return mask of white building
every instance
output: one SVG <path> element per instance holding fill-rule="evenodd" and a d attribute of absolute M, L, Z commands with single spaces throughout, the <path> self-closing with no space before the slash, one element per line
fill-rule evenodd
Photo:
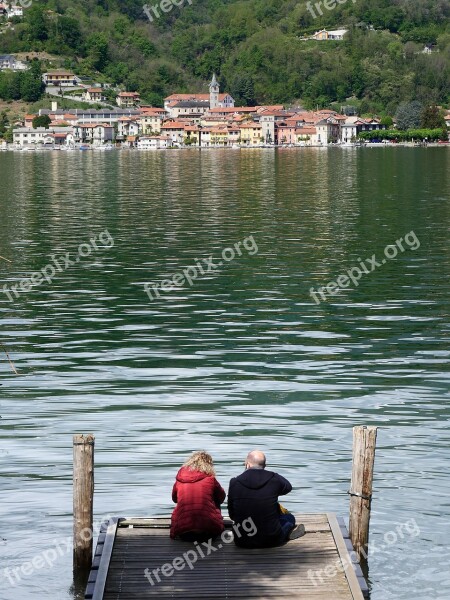
<path fill-rule="evenodd" d="M 91 123 L 87 124 L 78 124 L 74 126 L 75 141 L 83 143 L 90 143 L 94 145 L 102 145 L 106 142 L 112 142 L 114 139 L 114 126 L 104 123 Z"/>
<path fill-rule="evenodd" d="M 35 128 L 23 127 L 13 129 L 13 141 L 16 146 L 21 147 L 35 146 L 40 145 L 45 146 L 72 145 L 74 142 L 74 132 L 73 128 L 67 127 L 55 127 L 47 129 L 43 127 Z"/>
<path fill-rule="evenodd" d="M 311 39 L 317 40 L 319 41 L 334 40 L 343 41 L 344 37 L 348 30 L 347 29 L 331 30 L 326 30 L 324 29 L 317 32 L 311 36 Z"/>
<path fill-rule="evenodd" d="M 68 71 L 61 70 L 59 71 L 55 71 L 47 72 L 43 74 L 43 81 L 46 86 L 68 87 L 77 86 L 77 81 L 76 76 L 72 73 Z"/>
<path fill-rule="evenodd" d="M 170 136 L 142 136 L 137 142 L 136 147 L 141 150 L 160 149 L 167 148 L 170 143 Z"/>
<path fill-rule="evenodd" d="M 23 15 L 23 9 L 21 6 L 13 5 L 12 5 L 7 9 L 6 13 L 7 12 L 8 19 L 10 19 L 14 17 L 22 17 Z"/>
<path fill-rule="evenodd" d="M 20 71 L 27 70 L 29 67 L 25 62 L 18 60 L 12 55 L 0 55 L 0 70 L 5 70 Z"/>

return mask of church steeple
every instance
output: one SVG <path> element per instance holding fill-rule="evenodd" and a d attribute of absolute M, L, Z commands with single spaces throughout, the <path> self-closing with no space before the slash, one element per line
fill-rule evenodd
<path fill-rule="evenodd" d="M 219 97 L 220 87 L 216 77 L 216 73 L 213 73 L 213 77 L 211 83 L 209 84 L 210 94 L 210 108 L 217 108 L 219 105 Z"/>

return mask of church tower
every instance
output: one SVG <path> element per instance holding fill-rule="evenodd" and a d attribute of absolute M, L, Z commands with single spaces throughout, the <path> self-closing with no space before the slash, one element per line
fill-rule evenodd
<path fill-rule="evenodd" d="M 210 108 L 217 108 L 219 105 L 219 97 L 220 87 L 218 81 L 217 81 L 215 73 L 214 72 L 213 77 L 211 83 L 209 84 L 210 94 Z"/>

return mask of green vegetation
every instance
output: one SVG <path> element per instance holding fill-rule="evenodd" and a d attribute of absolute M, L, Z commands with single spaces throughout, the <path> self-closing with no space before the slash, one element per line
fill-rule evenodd
<path fill-rule="evenodd" d="M 230 92 L 238 103 L 301 103 L 307 108 L 324 107 L 334 103 L 354 106 L 362 114 L 394 115 L 401 104 L 417 101 L 424 105 L 447 105 L 450 101 L 450 4 L 441 0 L 361 0 L 341 4 L 314 20 L 305 3 L 288 0 L 193 0 L 192 5 L 184 4 L 150 23 L 143 12 L 142 0 L 41 0 L 25 11 L 25 18 L 0 35 L 0 52 L 45 51 L 61 57 L 63 66 L 81 75 L 123 86 L 132 91 L 140 91 L 145 102 L 161 106 L 164 96 L 177 91 L 207 91 L 206 83 L 214 70 L 218 74 L 222 89 Z M 324 27 L 330 28 L 344 27 L 350 29 L 344 41 L 315 42 L 301 39 Z M 25 97 L 21 84 L 0 81 L 0 98 Z M 429 54 L 423 52 L 425 44 L 435 45 Z"/>
<path fill-rule="evenodd" d="M 44 90 L 44 86 L 42 82 L 40 62 L 35 60 L 31 64 L 31 68 L 27 71 L 18 72 L 6 71 L 0 72 L 0 98 L 4 100 L 16 100 L 21 99 L 27 102 L 33 102 L 39 99 L 42 95 Z"/>
<path fill-rule="evenodd" d="M 359 140 L 369 141 L 376 140 L 388 140 L 401 142 L 420 141 L 448 141 L 448 133 L 446 129 L 409 129 L 404 131 L 394 130 L 386 130 L 361 132 L 358 136 Z"/>
<path fill-rule="evenodd" d="M 44 127 L 48 129 L 48 128 L 51 123 L 51 118 L 47 115 L 43 115 L 41 116 L 37 116 L 33 119 L 32 124 L 33 128 Z"/>

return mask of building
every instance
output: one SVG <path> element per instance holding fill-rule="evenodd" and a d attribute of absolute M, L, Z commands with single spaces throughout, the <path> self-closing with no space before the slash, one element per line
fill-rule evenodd
<path fill-rule="evenodd" d="M 342 41 L 345 35 L 348 31 L 347 29 L 331 30 L 327 30 L 323 29 L 323 30 L 318 31 L 309 38 L 320 41 L 329 40 L 333 40 Z"/>
<path fill-rule="evenodd" d="M 209 85 L 210 95 L 209 108 L 213 109 L 216 108 L 220 107 L 219 100 L 220 87 L 218 81 L 217 83 L 216 75 L 217 74 L 213 73 L 213 77 L 211 82 Z"/>
<path fill-rule="evenodd" d="M 340 141 L 343 143 L 348 143 L 356 141 L 357 137 L 360 132 L 386 129 L 386 126 L 382 125 L 378 119 L 365 119 L 356 116 L 346 117 L 346 120 L 341 124 L 340 133 Z"/>
<path fill-rule="evenodd" d="M 294 112 L 290 111 L 286 111 L 282 109 L 276 108 L 274 111 L 271 107 L 260 112 L 259 117 L 259 121 L 262 127 L 262 136 L 265 144 L 273 144 L 278 143 L 278 124 L 293 116 Z"/>
<path fill-rule="evenodd" d="M 10 19 L 14 17 L 22 17 L 23 15 L 23 10 L 22 6 L 12 5 L 7 9 L 7 13 L 8 19 Z"/>
<path fill-rule="evenodd" d="M 162 124 L 167 117 L 167 113 L 164 109 L 160 108 L 148 107 L 141 107 L 140 112 L 140 116 L 138 120 L 140 125 L 140 129 L 143 135 L 150 135 L 154 133 L 160 133 Z"/>
<path fill-rule="evenodd" d="M 171 118 L 178 118 L 172 113 L 172 109 L 179 103 L 189 101 L 203 103 L 207 105 L 207 109 L 224 108 L 230 108 L 234 107 L 234 100 L 229 93 L 220 93 L 220 88 L 215 74 L 213 74 L 213 78 L 209 86 L 209 94 L 173 94 L 165 98 L 164 107 Z"/>
<path fill-rule="evenodd" d="M 240 133 L 240 141 L 241 145 L 246 146 L 257 146 L 262 144 L 264 140 L 262 136 L 262 127 L 261 123 L 254 121 L 247 121 L 239 125 Z"/>
<path fill-rule="evenodd" d="M 102 88 L 92 87 L 86 90 L 82 96 L 83 99 L 88 102 L 101 102 L 105 100 Z"/>
<path fill-rule="evenodd" d="M 137 148 L 142 150 L 159 149 L 167 148 L 170 143 L 170 136 L 143 136 L 139 138 L 136 144 Z"/>
<path fill-rule="evenodd" d="M 4 70 L 21 71 L 26 70 L 30 67 L 25 62 L 18 60 L 12 55 L 0 55 L 0 70 Z"/>
<path fill-rule="evenodd" d="M 117 141 L 125 141 L 129 137 L 137 137 L 141 132 L 140 126 L 138 118 L 128 117 L 122 117 L 118 120 Z"/>
<path fill-rule="evenodd" d="M 77 86 L 77 81 L 76 77 L 72 72 L 66 71 L 61 70 L 59 71 L 54 71 L 48 72 L 43 74 L 43 81 L 46 86 L 68 87 Z"/>
<path fill-rule="evenodd" d="M 70 145 L 74 143 L 74 132 L 73 128 L 67 127 L 56 127 L 47 129 L 43 127 L 35 128 L 29 127 L 13 128 L 13 142 L 19 147 L 37 146 L 38 145 L 51 147 L 57 145 Z"/>
<path fill-rule="evenodd" d="M 77 124 L 74 128 L 74 133 L 75 141 L 81 143 L 89 143 L 95 145 L 102 145 L 105 143 L 114 141 L 114 126 L 104 123 L 90 123 L 88 124 Z"/>
<path fill-rule="evenodd" d="M 117 105 L 121 108 L 128 108 L 137 107 L 140 102 L 140 94 L 136 92 L 120 92 L 117 97 L 116 100 Z"/>
<path fill-rule="evenodd" d="M 170 145 L 182 145 L 186 136 L 185 127 L 191 124 L 187 123 L 178 121 L 167 121 L 162 125 L 161 129 L 161 133 L 166 136 L 170 137 Z"/>
<path fill-rule="evenodd" d="M 78 123 L 102 123 L 113 124 L 118 123 L 119 119 L 123 117 L 132 117 L 136 119 L 140 116 L 141 112 L 137 109 L 113 109 L 105 107 L 101 109 L 57 109 L 56 105 L 53 109 L 40 109 L 38 115 L 47 115 L 54 121 L 67 121 L 69 116 Z"/>
<path fill-rule="evenodd" d="M 174 119 L 185 118 L 194 119 L 198 120 L 209 111 L 209 101 L 203 100 L 182 100 L 173 105 L 170 110 L 170 117 Z"/>

